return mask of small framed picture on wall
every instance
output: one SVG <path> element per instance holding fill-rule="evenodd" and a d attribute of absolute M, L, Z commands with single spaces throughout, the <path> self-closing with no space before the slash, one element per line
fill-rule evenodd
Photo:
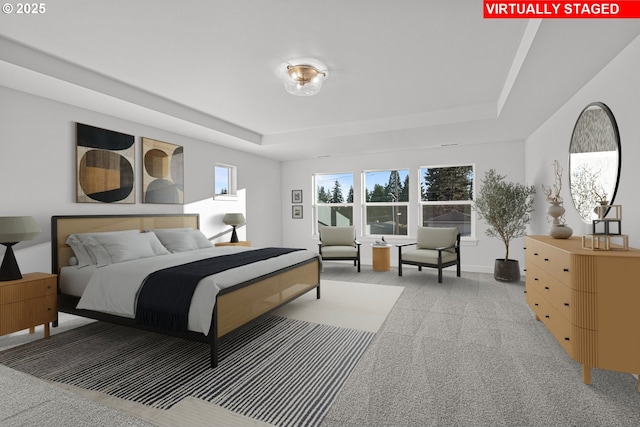
<path fill-rule="evenodd" d="M 292 206 L 292 218 L 295 219 L 302 219 L 303 217 L 303 206 L 301 205 L 296 205 Z"/>
<path fill-rule="evenodd" d="M 292 190 L 292 203 L 302 203 L 303 199 L 303 191 L 301 190 Z"/>

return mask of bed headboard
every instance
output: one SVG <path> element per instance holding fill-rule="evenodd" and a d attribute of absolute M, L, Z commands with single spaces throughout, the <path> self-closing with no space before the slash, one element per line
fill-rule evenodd
<path fill-rule="evenodd" d="M 199 214 L 135 214 L 130 215 L 91 215 L 81 216 L 77 215 L 67 216 L 53 216 L 51 220 L 52 273 L 58 274 L 61 268 L 68 265 L 69 258 L 73 256 L 72 250 L 66 243 L 68 236 L 75 233 L 99 232 L 138 229 L 142 231 L 157 228 L 175 228 L 190 227 L 199 230 Z"/>

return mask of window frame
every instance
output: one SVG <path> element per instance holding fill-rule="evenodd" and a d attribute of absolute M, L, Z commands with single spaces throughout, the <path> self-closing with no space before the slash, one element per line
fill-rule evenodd
<path fill-rule="evenodd" d="M 416 192 L 418 199 L 419 210 L 418 214 L 419 226 L 423 226 L 424 222 L 424 206 L 453 205 L 469 205 L 470 209 L 470 231 L 469 235 L 465 235 L 461 234 L 461 240 L 472 241 L 476 241 L 476 213 L 473 206 L 476 195 L 476 163 L 453 163 L 451 164 L 444 164 L 419 166 L 417 171 L 418 177 L 418 183 Z M 472 168 L 473 176 L 473 180 L 471 193 L 471 200 L 467 200 L 463 201 L 459 200 L 441 201 L 426 201 L 422 200 L 423 176 L 423 169 L 446 168 L 461 167 L 463 166 L 469 166 Z"/>
<path fill-rule="evenodd" d="M 214 164 L 213 194 L 214 194 L 213 198 L 217 200 L 222 200 L 237 199 L 237 167 L 232 165 L 225 164 L 219 163 Z M 226 172 L 228 185 L 227 193 L 216 193 L 217 177 L 217 169 L 226 169 L 227 173 Z"/>
<path fill-rule="evenodd" d="M 363 235 L 372 237 L 379 236 L 405 237 L 409 236 L 411 204 L 411 167 L 405 167 L 403 168 L 389 168 L 365 170 L 361 171 L 361 181 L 362 185 L 361 196 L 362 219 L 363 229 Z M 406 171 L 406 175 L 409 179 L 409 193 L 407 194 L 408 200 L 405 202 L 366 202 L 367 187 L 366 178 L 367 173 L 384 172 L 390 173 L 394 171 Z M 406 218 L 407 234 L 381 233 L 370 233 L 369 225 L 367 219 L 367 208 L 370 207 L 404 207 L 406 210 Z"/>
<path fill-rule="evenodd" d="M 355 196 L 354 201 L 341 203 L 320 203 L 318 200 L 318 176 L 328 176 L 351 175 L 352 187 L 355 191 L 354 185 L 356 176 L 354 172 L 350 171 L 346 172 L 336 172 L 332 173 L 322 172 L 317 172 L 312 175 L 313 187 L 313 197 L 312 201 L 313 205 L 313 231 L 314 235 L 319 235 L 319 218 L 320 216 L 318 211 L 320 207 L 325 207 L 327 206 L 340 208 L 341 207 L 351 208 L 351 225 L 355 225 Z M 345 189 L 341 189 L 345 200 L 348 200 L 348 194 L 349 190 L 347 188 L 347 195 L 344 194 Z"/>

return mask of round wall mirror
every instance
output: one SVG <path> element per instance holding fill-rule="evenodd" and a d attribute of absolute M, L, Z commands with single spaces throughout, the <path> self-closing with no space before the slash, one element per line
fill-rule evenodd
<path fill-rule="evenodd" d="M 570 192 L 575 207 L 581 217 L 588 222 L 597 217 L 594 211 L 596 205 L 605 202 L 612 205 L 617 190 L 620 172 L 621 156 L 620 139 L 617 125 L 611 110 L 603 103 L 596 102 L 588 105 L 581 113 L 578 118 L 572 134 L 570 145 L 569 170 Z"/>

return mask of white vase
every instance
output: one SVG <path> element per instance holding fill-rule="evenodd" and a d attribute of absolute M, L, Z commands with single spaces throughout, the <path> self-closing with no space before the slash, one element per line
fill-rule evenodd
<path fill-rule="evenodd" d="M 549 231 L 549 235 L 554 238 L 557 239 L 566 239 L 572 236 L 572 229 L 568 226 L 563 224 L 555 225 L 555 224 L 550 227 Z"/>
<path fill-rule="evenodd" d="M 561 239 L 565 239 L 571 237 L 572 233 L 572 230 L 569 226 L 565 225 L 561 219 L 565 212 L 565 208 L 563 207 L 561 202 L 549 202 L 549 206 L 547 209 L 547 214 L 553 218 L 552 224 L 549 230 L 549 235 L 554 238 Z"/>

